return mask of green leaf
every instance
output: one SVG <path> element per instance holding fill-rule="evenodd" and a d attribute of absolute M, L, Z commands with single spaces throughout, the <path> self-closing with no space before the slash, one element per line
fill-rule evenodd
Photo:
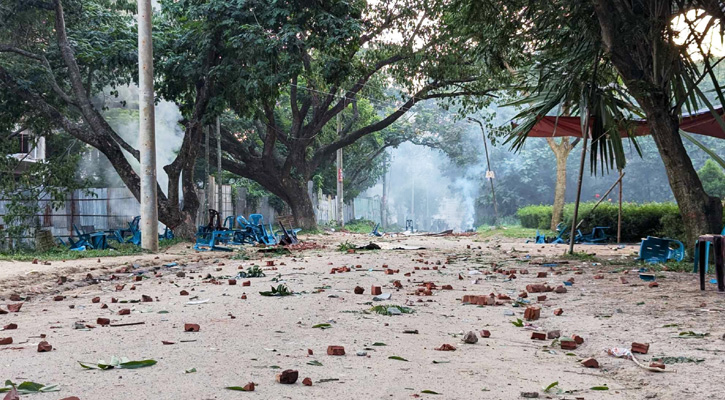
<path fill-rule="evenodd" d="M 408 360 L 398 356 L 391 356 L 387 358 L 389 359 L 401 361 L 405 361 L 406 363 Z"/>
<path fill-rule="evenodd" d="M 127 369 L 134 369 L 148 367 L 155 365 L 158 361 L 150 359 L 148 360 L 136 361 L 132 361 L 121 363 L 118 368 Z"/>
<path fill-rule="evenodd" d="M 547 386 L 544 390 L 544 392 L 548 392 L 555 387 L 559 385 L 559 383 L 560 382 L 556 381 Z"/>

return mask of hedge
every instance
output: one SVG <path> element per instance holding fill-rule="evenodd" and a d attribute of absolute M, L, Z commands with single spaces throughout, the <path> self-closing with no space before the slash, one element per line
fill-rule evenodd
<path fill-rule="evenodd" d="M 674 203 L 623 203 L 622 222 L 622 240 L 626 242 L 638 242 L 642 238 L 648 236 L 668 237 L 683 240 L 684 236 L 684 229 L 678 206 Z M 579 219 L 586 218 L 580 229 L 585 233 L 591 232 L 591 228 L 595 226 L 609 226 L 609 234 L 616 237 L 618 216 L 618 203 L 603 203 L 599 205 L 592 215 L 591 211 L 596 202 L 587 202 L 580 205 Z M 523 227 L 549 230 L 552 212 L 552 205 L 534 205 L 521 208 L 517 211 L 517 215 Z M 570 226 L 573 214 L 574 204 L 565 204 L 563 216 L 564 223 Z"/>

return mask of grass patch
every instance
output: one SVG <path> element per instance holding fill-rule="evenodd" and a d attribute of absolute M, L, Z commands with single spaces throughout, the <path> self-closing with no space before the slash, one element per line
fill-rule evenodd
<path fill-rule="evenodd" d="M 491 226 L 485 225 L 483 226 L 479 226 L 476 230 L 481 238 L 486 238 L 498 236 L 509 238 L 529 238 L 533 239 L 536 235 L 536 229 L 526 228 L 517 225 L 505 226 Z M 556 236 L 549 231 L 540 231 L 541 234 L 545 234 L 548 236 Z"/>

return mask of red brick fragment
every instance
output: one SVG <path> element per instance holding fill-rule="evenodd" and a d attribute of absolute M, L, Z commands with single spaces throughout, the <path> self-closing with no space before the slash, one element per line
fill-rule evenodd
<path fill-rule="evenodd" d="M 282 384 L 293 384 L 297 381 L 298 377 L 298 371 L 294 370 L 285 370 L 278 374 L 277 374 L 276 378 L 277 382 L 281 383 Z"/>
<path fill-rule="evenodd" d="M 8 304 L 8 311 L 13 312 L 20 312 L 20 308 L 24 307 L 23 306 L 23 303 L 17 303 L 15 304 Z"/>
<path fill-rule="evenodd" d="M 597 360 L 593 358 L 589 358 L 584 360 L 580 363 L 585 367 L 588 368 L 599 368 L 599 364 Z"/>
<path fill-rule="evenodd" d="M 46 341 L 42 341 L 38 344 L 37 351 L 38 352 L 50 352 L 52 349 L 52 345 L 51 345 Z"/>
<path fill-rule="evenodd" d="M 455 351 L 456 349 L 457 348 L 449 344 L 444 344 L 437 348 L 435 348 L 435 350 L 440 351 Z"/>
<path fill-rule="evenodd" d="M 327 354 L 330 355 L 339 356 L 343 356 L 345 355 L 345 351 L 343 346 L 336 346 L 332 345 L 327 347 Z"/>
<path fill-rule="evenodd" d="M 185 323 L 184 327 L 184 331 L 187 332 L 199 332 L 200 328 L 199 324 Z"/>
<path fill-rule="evenodd" d="M 531 321 L 532 320 L 538 320 L 540 317 L 540 308 L 538 307 L 527 307 L 524 313 L 524 319 Z"/>
<path fill-rule="evenodd" d="M 648 343 L 641 343 L 633 342 L 631 346 L 631 352 L 634 353 L 647 354 L 650 346 Z"/>
<path fill-rule="evenodd" d="M 573 340 L 562 340 L 561 339 L 560 344 L 562 350 L 574 350 L 578 347 L 576 342 Z"/>

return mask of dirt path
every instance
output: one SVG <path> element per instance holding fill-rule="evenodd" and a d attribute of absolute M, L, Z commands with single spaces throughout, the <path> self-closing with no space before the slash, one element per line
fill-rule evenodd
<path fill-rule="evenodd" d="M 565 249 L 507 240 L 478 241 L 475 237 L 412 237 L 375 240 L 384 250 L 343 253 L 335 249 L 340 242 L 369 243 L 367 236 L 336 233 L 309 238 L 327 248 L 247 261 L 226 259 L 222 253 L 196 254 L 181 247 L 156 259 L 150 256 L 93 260 L 40 267 L 24 263 L 0 264 L 0 309 L 6 310 L 10 294 L 31 295 L 19 313 L 0 314 L 0 327 L 15 322 L 17 330 L 0 331 L 0 337 L 13 336 L 14 344 L 0 347 L 0 381 L 7 379 L 60 385 L 60 392 L 26 396 L 40 400 L 77 396 L 81 399 L 378 399 L 382 398 L 519 399 L 522 392 L 539 392 L 541 397 L 599 399 L 719 399 L 725 348 L 723 318 L 725 299 L 712 288 L 701 294 L 694 274 L 658 273 L 659 288 L 651 288 L 634 273 L 624 274 L 615 263 L 636 249 L 599 246 L 585 249 L 609 261 L 606 266 L 572 260 L 552 268 L 535 264 L 556 259 Z M 562 336 L 580 335 L 585 341 L 573 351 L 562 350 L 557 342 L 531 340 L 531 330 L 510 323 L 523 316 L 524 307 L 513 307 L 510 300 L 499 306 L 463 305 L 463 295 L 503 294 L 514 299 L 529 284 L 559 285 L 574 277 L 566 293 L 546 293 L 547 299 L 538 303 L 534 293 L 525 300 L 541 307 L 541 319 L 530 322 L 542 331 L 561 330 Z M 667 364 L 667 373 L 649 373 L 630 361 L 606 356 L 602 349 L 617 346 L 628 348 L 633 341 L 651 344 L 649 354 L 638 357 L 646 365 L 656 355 L 703 361 Z M 136 370 L 84 371 L 76 361 L 96 362 L 116 354 L 133 360 L 156 359 L 159 364 Z M 232 286 L 226 279 L 255 264 L 265 268 L 267 277 L 242 279 Z M 372 305 L 405 305 L 414 313 L 390 316 L 370 312 Z M 284 282 L 297 295 L 265 298 L 258 293 Z M 298 369 L 301 378 L 292 386 L 274 382 L 281 369 Z M 492 336 L 470 345 L 461 342 L 463 332 L 489 330 Z M 423 281 L 452 286 L 452 290 L 432 290 L 432 296 L 415 295 Z M 133 272 L 114 272 L 130 263 L 146 271 L 144 280 L 135 281 Z M 98 327 L 95 320 L 100 317 L 119 323 L 144 322 L 136 326 Z M 370 290 L 374 284 L 393 297 L 388 301 L 374 302 Z M 250 382 L 258 384 L 253 394 L 224 390 L 225 386 L 242 386 Z M 36 352 L 40 333 L 55 348 L 51 353 Z M 118 280 L 80 283 L 90 270 L 95 278 L 117 275 Z M 591 356 L 600 361 L 600 369 L 586 369 L 578 362 Z M 327 356 L 329 345 L 345 346 L 346 356 Z M 58 287 L 55 281 L 73 268 L 72 281 Z M 709 332 L 705 338 L 682 338 L 679 332 Z M 517 271 L 515 280 L 492 271 L 496 268 Z M 200 324 L 200 332 L 184 333 L 184 323 Z M 89 330 L 73 330 L 75 321 L 97 326 Z M 455 345 L 456 351 L 435 351 L 442 344 Z M 556 381 L 560 383 L 547 395 L 541 389 Z M 55 290 L 63 290 L 63 301 L 53 301 Z M 121 303 L 140 299 L 149 295 L 154 302 Z M 304 376 L 313 379 L 311 388 L 300 384 Z M 350 267 L 350 272 L 330 273 L 332 268 Z M 352 293 L 356 285 L 366 289 L 362 296 Z M 131 309 L 130 315 L 117 315 L 121 308 Z M 400 272 L 386 275 L 383 265 Z M 608 391 L 596 391 L 589 388 L 607 385 Z M 171 260 L 180 263 L 175 267 L 162 267 Z M 329 329 L 312 328 L 318 324 L 330 324 Z M 392 250 L 400 246 L 425 250 Z M 547 272 L 547 278 L 537 278 L 537 272 Z M 395 280 L 399 280 L 404 288 L 395 289 Z M 560 317 L 553 314 L 557 308 L 564 310 Z M 188 301 L 209 300 L 192 306 Z M 275 267 L 266 267 L 266 261 L 275 261 Z M 209 274 L 220 284 L 210 283 Z M 90 301 L 98 295 L 100 303 Z"/>

